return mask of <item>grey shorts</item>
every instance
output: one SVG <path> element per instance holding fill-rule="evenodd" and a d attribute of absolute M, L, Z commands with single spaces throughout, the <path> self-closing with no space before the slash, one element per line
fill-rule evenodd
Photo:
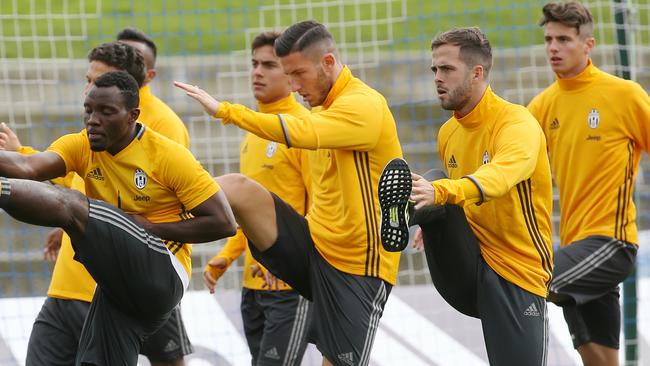
<path fill-rule="evenodd" d="M 103 202 L 90 199 L 88 222 L 84 234 L 71 236 L 76 261 L 80 261 L 98 284 L 80 338 L 76 364 L 107 365 L 136 364 L 143 340 L 164 325 L 179 302 L 184 292 L 180 270 L 174 266 L 172 255 L 160 239 L 147 233 L 122 211 Z"/>
<path fill-rule="evenodd" d="M 479 244 L 465 216 L 463 208 L 453 205 L 444 205 L 444 213 L 436 220 L 422 225 L 425 252 L 432 281 L 440 294 L 450 305 L 460 312 L 481 320 L 490 365 L 524 365 L 537 366 L 546 364 L 548 341 L 548 322 L 546 300 L 542 297 L 529 292 L 502 278 L 484 261 L 479 249 Z"/>
<path fill-rule="evenodd" d="M 252 365 L 256 366 L 267 365 L 278 365 L 295 366 L 300 365 L 307 345 L 307 336 L 311 323 L 311 307 L 310 302 L 293 290 L 274 291 L 256 290 L 242 288 L 241 311 L 245 334 L 252 358 Z"/>
<path fill-rule="evenodd" d="M 313 301 L 313 327 L 309 339 L 329 361 L 338 366 L 364 366 L 369 363 L 371 351 L 379 321 L 392 286 L 381 279 L 374 277 L 353 275 L 338 270 L 328 263 L 315 248 L 306 219 L 273 194 L 275 205 L 278 229 L 278 240 L 266 251 L 260 252 L 249 241 L 249 246 L 254 257 L 277 277 L 285 281 L 304 297 Z"/>
<path fill-rule="evenodd" d="M 172 311 L 169 319 L 164 325 L 153 334 L 146 338 L 142 347 L 140 353 L 146 356 L 151 362 L 172 363 L 177 360 L 181 359 L 185 356 L 194 352 L 193 347 L 187 335 L 179 305 Z"/>
<path fill-rule="evenodd" d="M 85 301 L 47 297 L 34 323 L 29 340 L 26 361 L 26 365 L 33 366 L 68 366 L 74 364 L 81 333 L 84 323 L 90 307 L 90 303 Z M 187 336 L 180 314 L 180 308 L 175 308 L 168 321 L 155 333 L 146 339 L 140 353 L 147 356 L 150 361 L 161 362 L 171 362 L 193 352 L 192 346 Z"/>
<path fill-rule="evenodd" d="M 633 271 L 637 250 L 635 245 L 605 236 L 590 236 L 562 248 L 554 253 L 554 261 L 555 265 L 548 300 L 562 306 L 565 318 L 572 336 L 575 349 L 589 341 L 615 349 L 619 347 L 620 321 L 619 284 Z"/>
<path fill-rule="evenodd" d="M 74 364 L 81 331 L 89 309 L 90 303 L 84 301 L 63 299 L 47 297 L 34 323 L 29 340 L 26 361 L 26 366 L 69 366 Z"/>

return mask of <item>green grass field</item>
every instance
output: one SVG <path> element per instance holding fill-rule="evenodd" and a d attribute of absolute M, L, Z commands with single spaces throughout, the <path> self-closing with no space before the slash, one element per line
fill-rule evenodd
<path fill-rule="evenodd" d="M 116 33 L 125 26 L 138 26 L 155 39 L 164 55 L 208 54 L 223 53 L 245 48 L 245 37 L 252 37 L 248 29 L 266 27 L 277 24 L 285 26 L 299 20 L 312 18 L 327 23 L 338 41 L 364 48 L 375 39 L 384 47 L 402 50 L 426 48 L 429 41 L 437 32 L 456 26 L 480 26 L 488 35 L 495 48 L 516 47 L 542 43 L 541 33 L 535 22 L 539 19 L 541 6 L 546 1 L 490 0 L 386 0 L 312 1 L 310 6 L 303 0 L 36 0 L 1 0 L 0 5 L 0 58 L 82 58 L 90 48 L 102 42 L 112 40 Z M 647 0 L 632 2 L 645 4 L 642 16 L 647 19 Z M 339 26 L 357 21 L 361 26 Z M 277 12 L 270 7 L 277 3 L 281 5 Z M 602 17 L 609 17 L 609 10 L 605 9 Z M 390 25 L 384 20 L 394 18 Z M 294 3 L 293 10 L 287 7 Z"/>

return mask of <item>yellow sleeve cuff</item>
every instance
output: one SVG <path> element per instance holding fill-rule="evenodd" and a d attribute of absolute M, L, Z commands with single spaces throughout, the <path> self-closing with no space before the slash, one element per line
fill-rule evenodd
<path fill-rule="evenodd" d="M 431 183 L 435 190 L 435 205 L 453 204 L 461 206 L 464 206 L 468 204 L 481 202 L 482 195 L 477 185 L 469 178 L 465 177 L 457 180 L 447 179 L 443 179 L 437 180 Z"/>

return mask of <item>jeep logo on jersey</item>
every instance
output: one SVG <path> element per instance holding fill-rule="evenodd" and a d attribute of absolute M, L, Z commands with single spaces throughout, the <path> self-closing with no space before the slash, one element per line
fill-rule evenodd
<path fill-rule="evenodd" d="M 599 123 L 599 113 L 597 109 L 592 109 L 589 114 L 588 117 L 588 123 L 590 128 L 594 129 L 598 127 Z"/>
<path fill-rule="evenodd" d="M 134 182 L 136 187 L 141 190 L 142 189 L 146 186 L 147 181 L 147 177 L 145 173 L 140 169 L 136 169 L 135 171 L 134 178 Z"/>
<path fill-rule="evenodd" d="M 490 159 L 489 154 L 486 149 L 482 157 L 482 164 L 484 165 L 489 163 Z"/>
<path fill-rule="evenodd" d="M 273 156 L 277 150 L 277 142 L 270 142 L 267 146 L 266 152 L 266 156 L 269 158 L 273 157 Z"/>

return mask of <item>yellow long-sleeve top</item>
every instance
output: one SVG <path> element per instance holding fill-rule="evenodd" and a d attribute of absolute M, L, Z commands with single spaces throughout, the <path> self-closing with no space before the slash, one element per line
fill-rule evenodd
<path fill-rule="evenodd" d="M 551 226 L 552 198 L 552 183 L 544 135 L 535 119 L 524 107 L 507 102 L 499 97 L 488 87 L 478 105 L 468 114 L 461 118 L 452 117 L 440 129 L 438 138 L 440 155 L 446 165 L 449 178 L 433 182 L 436 204 L 455 204 L 463 206 L 468 221 L 478 240 L 482 256 L 488 265 L 503 278 L 529 292 L 545 298 L 552 271 Z"/>
<path fill-rule="evenodd" d="M 298 213 L 305 214 L 307 209 L 309 183 L 308 150 L 289 148 L 283 144 L 263 139 L 251 133 L 247 133 L 240 146 L 240 172 L 261 184 L 295 209 Z M 221 257 L 226 259 L 228 266 L 245 251 L 243 278 L 243 287 L 255 290 L 264 290 L 264 278 L 252 276 L 251 266 L 256 263 L 249 250 L 247 239 L 240 229 L 236 235 L 228 239 L 224 247 L 213 259 Z M 288 114 L 295 116 L 303 116 L 309 114 L 309 110 L 297 102 L 293 94 L 273 103 L 264 104 L 258 103 L 259 111 L 263 113 Z M 205 270 L 209 270 L 217 280 L 227 269 L 220 270 L 206 265 Z M 283 284 L 279 290 L 290 290 L 289 285 Z"/>
<path fill-rule="evenodd" d="M 311 195 L 312 201 L 306 217 L 316 249 L 334 267 L 346 273 L 380 278 L 392 284 L 396 282 L 400 253 L 385 252 L 380 242 L 379 229 L 380 210 L 377 195 L 377 184 L 382 170 L 391 159 L 403 156 L 394 119 L 383 96 L 353 76 L 346 65 L 341 72 L 320 108 L 300 118 L 286 114 L 267 114 L 255 112 L 241 105 L 222 103 L 215 117 L 222 118 L 224 123 L 232 123 L 263 138 L 284 143 L 288 146 L 316 150 L 310 155 Z"/>
<path fill-rule="evenodd" d="M 62 239 L 60 251 L 54 266 L 51 282 L 48 291 L 48 296 L 66 299 L 80 300 L 90 302 L 94 294 L 96 284 L 83 265 L 73 259 L 74 253 L 68 235 L 64 233 Z M 144 125 L 189 149 L 189 139 L 186 127 L 180 119 L 164 102 L 152 95 L 148 85 L 139 90 L 140 100 L 139 107 L 141 111 L 138 120 Z M 66 176 L 66 181 L 62 182 L 55 180 L 56 183 L 61 183 L 68 187 L 85 193 L 83 180 L 80 176 L 72 177 Z M 28 147 L 24 147 L 19 151 L 26 154 L 34 150 Z M 191 253 L 191 244 L 185 244 L 186 249 Z M 75 172 L 70 174 L 74 176 Z"/>
<path fill-rule="evenodd" d="M 637 244 L 636 211 L 632 195 L 642 151 L 649 151 L 650 137 L 650 98 L 639 84 L 619 78 L 601 71 L 589 61 L 588 66 L 578 75 L 572 78 L 559 79 L 532 100 L 528 108 L 538 120 L 547 138 L 551 164 L 555 182 L 559 190 L 560 204 L 560 236 L 562 245 L 567 245 L 592 235 L 602 235 Z"/>
<path fill-rule="evenodd" d="M 188 148 L 190 143 L 189 134 L 186 127 L 178 115 L 165 103 L 151 93 L 150 85 L 146 85 L 139 90 L 140 105 L 139 103 L 140 113 L 138 120 L 151 129 Z"/>

